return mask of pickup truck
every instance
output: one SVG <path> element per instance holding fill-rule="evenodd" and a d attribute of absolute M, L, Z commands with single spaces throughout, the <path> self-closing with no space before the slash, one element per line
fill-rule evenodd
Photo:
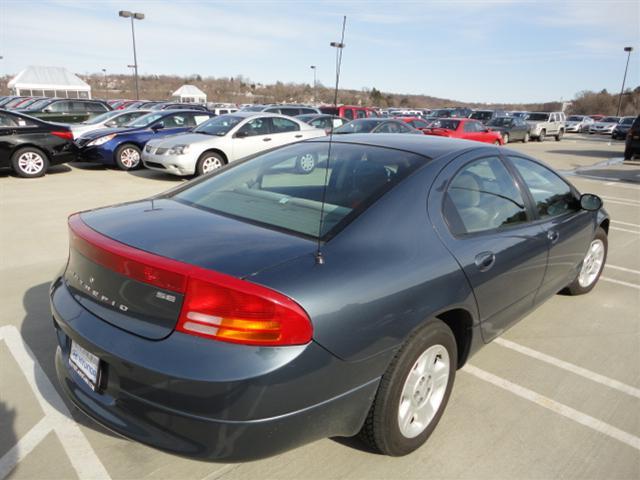
<path fill-rule="evenodd" d="M 525 121 L 531 126 L 530 135 L 531 139 L 536 139 L 541 142 L 544 141 L 547 136 L 554 136 L 556 141 L 560 141 L 565 132 L 565 116 L 563 112 L 533 112 L 527 115 Z"/>

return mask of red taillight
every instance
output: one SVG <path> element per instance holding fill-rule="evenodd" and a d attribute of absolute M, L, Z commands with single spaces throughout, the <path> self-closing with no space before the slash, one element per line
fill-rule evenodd
<path fill-rule="evenodd" d="M 63 139 L 68 140 L 73 140 L 73 133 L 70 131 L 51 131 L 50 134 Z"/>
<path fill-rule="evenodd" d="M 133 248 L 104 236 L 91 229 L 76 215 L 69 217 L 69 223 L 72 248 L 93 261 L 130 278 L 165 289 L 185 294 L 176 330 L 197 336 L 230 342 L 251 345 L 277 346 L 305 344 L 311 340 L 313 332 L 309 317 L 299 305 L 286 296 L 270 289 L 235 277 L 212 271 Z"/>

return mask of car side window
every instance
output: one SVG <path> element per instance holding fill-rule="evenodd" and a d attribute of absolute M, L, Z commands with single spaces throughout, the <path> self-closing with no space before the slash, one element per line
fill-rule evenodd
<path fill-rule="evenodd" d="M 0 113 L 0 127 L 17 127 L 18 125 L 17 118 L 19 117 L 14 117 L 7 115 L 3 113 Z"/>
<path fill-rule="evenodd" d="M 238 133 L 246 134 L 246 136 L 250 136 L 265 135 L 270 133 L 269 118 L 255 118 L 248 122 L 239 129 Z"/>
<path fill-rule="evenodd" d="M 412 131 L 412 129 L 408 126 L 404 124 L 399 124 L 396 124 L 398 134 L 399 133 L 407 133 Z"/>
<path fill-rule="evenodd" d="M 283 133 L 301 130 L 298 124 L 290 120 L 277 117 L 272 118 L 273 132 L 274 134 L 279 133 Z"/>
<path fill-rule="evenodd" d="M 463 126 L 463 131 L 469 133 L 478 131 L 476 129 L 475 123 L 471 122 L 465 122 Z"/>
<path fill-rule="evenodd" d="M 459 235 L 487 231 L 524 223 L 527 219 L 526 206 L 514 179 L 500 159 L 496 157 L 488 157 L 470 162 L 457 173 L 450 183 L 446 192 L 443 212 L 450 229 L 454 235 Z"/>
<path fill-rule="evenodd" d="M 353 115 L 353 110 L 351 109 L 345 109 L 342 116 L 348 119 L 349 120 L 353 120 L 354 116 Z"/>
<path fill-rule="evenodd" d="M 199 125 L 210 118 L 212 118 L 208 115 L 200 114 L 194 114 L 193 119 L 195 123 L 193 124 L 195 125 Z"/>
<path fill-rule="evenodd" d="M 174 114 L 166 117 L 162 120 L 165 128 L 176 128 L 185 127 L 189 125 L 185 114 Z"/>
<path fill-rule="evenodd" d="M 71 102 L 65 101 L 61 101 L 59 102 L 54 102 L 47 107 L 51 112 L 58 113 L 70 112 L 71 110 Z"/>
<path fill-rule="evenodd" d="M 356 118 L 366 118 L 366 111 L 362 110 L 357 110 L 356 113 Z"/>
<path fill-rule="evenodd" d="M 310 123 L 313 127 L 322 129 L 331 128 L 331 120 L 327 118 L 320 118 L 315 120 Z"/>
<path fill-rule="evenodd" d="M 557 216 L 580 210 L 579 202 L 568 184 L 555 173 L 543 166 L 532 161 L 519 157 L 510 156 L 508 157 L 523 178 L 534 200 L 536 209 L 538 214 L 541 218 L 545 218 Z"/>
<path fill-rule="evenodd" d="M 98 112 L 102 113 L 107 111 L 107 109 L 103 104 L 95 102 L 84 102 L 84 105 L 82 105 L 82 111 L 94 112 Z M 81 102 L 75 102 L 78 103 L 83 103 Z"/>
<path fill-rule="evenodd" d="M 398 129 L 393 127 L 395 127 L 392 122 L 386 122 L 388 123 L 384 123 L 375 129 L 374 129 L 373 133 L 395 133 Z"/>

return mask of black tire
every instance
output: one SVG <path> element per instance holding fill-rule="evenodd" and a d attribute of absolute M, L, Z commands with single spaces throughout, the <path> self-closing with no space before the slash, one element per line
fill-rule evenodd
<path fill-rule="evenodd" d="M 49 168 L 49 161 L 47 155 L 40 149 L 33 147 L 24 147 L 14 152 L 11 158 L 11 162 L 12 168 L 17 175 L 23 178 L 35 178 L 43 176 Z"/>
<path fill-rule="evenodd" d="M 295 168 L 298 173 L 307 174 L 311 173 L 316 167 L 318 159 L 317 154 L 313 153 L 306 153 L 298 156 L 296 160 L 296 164 Z"/>
<path fill-rule="evenodd" d="M 128 171 L 137 169 L 142 166 L 141 149 L 133 144 L 123 144 L 116 149 L 115 158 L 116 166 L 121 170 Z M 137 153 L 137 159 L 135 158 Z"/>
<path fill-rule="evenodd" d="M 561 141 L 561 140 L 563 136 L 564 132 L 563 130 L 559 130 L 555 137 L 555 139 L 557 142 Z"/>
<path fill-rule="evenodd" d="M 540 133 L 538 137 L 538 142 L 544 142 L 546 135 L 546 130 L 543 129 Z"/>
<path fill-rule="evenodd" d="M 526 132 L 524 137 L 523 139 L 523 143 L 528 143 L 530 139 L 530 135 L 529 132 Z"/>
<path fill-rule="evenodd" d="M 634 159 L 634 154 L 631 148 L 625 148 L 624 155 L 624 160 L 626 161 L 630 161 Z"/>
<path fill-rule="evenodd" d="M 503 141 L 505 145 L 509 143 L 510 137 L 509 139 L 509 134 L 507 133 L 506 132 L 503 136 Z"/>
<path fill-rule="evenodd" d="M 201 176 L 214 171 L 225 166 L 227 162 L 223 157 L 223 156 L 215 152 L 204 152 L 200 157 L 197 162 L 196 167 L 196 175 Z"/>
<path fill-rule="evenodd" d="M 594 279 L 587 285 L 579 283 L 580 275 L 584 266 L 584 261 L 586 261 L 586 255 L 581 266 L 581 270 L 572 283 L 567 286 L 565 292 L 571 295 L 580 295 L 588 293 L 594 288 L 598 281 L 605 265 L 608 251 L 608 238 L 606 232 L 600 227 L 598 227 L 593 240 L 590 244 L 589 248 L 590 250 L 596 241 L 602 242 L 604 249 L 604 256 L 602 260 L 602 263 Z"/>
<path fill-rule="evenodd" d="M 454 383 L 457 364 L 457 349 L 455 337 L 449 327 L 440 320 L 434 319 L 418 329 L 410 336 L 392 360 L 381 380 L 375 398 L 359 435 L 362 440 L 374 450 L 390 456 L 402 456 L 412 452 L 423 445 L 436 427 L 446 407 Z M 406 380 L 417 365 L 416 361 L 430 348 L 435 346 L 444 347 L 448 355 L 449 363 L 447 384 L 441 401 L 434 415 L 421 432 L 412 438 L 405 436 L 401 431 L 398 418 L 402 393 Z M 427 389 L 425 394 L 430 395 L 432 389 Z M 420 381 L 426 380 L 424 375 Z M 423 383 L 425 389 L 428 385 Z"/>

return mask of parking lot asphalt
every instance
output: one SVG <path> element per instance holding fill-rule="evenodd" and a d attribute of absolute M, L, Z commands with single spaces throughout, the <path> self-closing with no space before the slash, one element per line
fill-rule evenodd
<path fill-rule="evenodd" d="M 43 178 L 26 181 L 0 171 L 0 478 L 147 478 L 238 479 L 244 478 L 411 479 L 441 478 L 454 479 L 640 479 L 640 162 L 622 163 L 623 143 L 586 135 L 568 135 L 561 141 L 508 145 L 540 159 L 563 171 L 580 190 L 601 195 L 612 218 L 609 236 L 609 257 L 601 281 L 589 295 L 578 297 L 557 295 L 478 353 L 458 375 L 447 412 L 427 444 L 406 458 L 390 458 L 370 453 L 352 439 L 326 439 L 263 461 L 232 465 L 198 462 L 169 455 L 108 433 L 60 397 L 53 364 L 55 342 L 48 302 L 48 285 L 68 256 L 66 218 L 72 212 L 140 198 L 169 189 L 185 180 L 145 170 L 128 173 L 88 164 L 61 165 Z"/>

